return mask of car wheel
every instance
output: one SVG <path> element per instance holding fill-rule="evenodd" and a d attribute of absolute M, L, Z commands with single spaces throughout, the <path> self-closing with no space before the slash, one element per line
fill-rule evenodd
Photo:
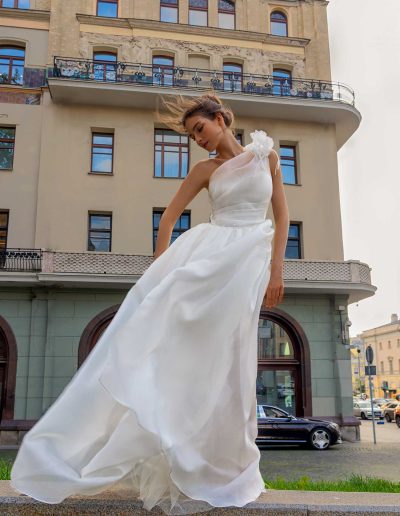
<path fill-rule="evenodd" d="M 387 414 L 389 413 L 385 414 L 385 418 L 388 423 L 389 423 L 391 422 L 391 418 L 389 414 Z"/>
<path fill-rule="evenodd" d="M 399 428 L 400 428 L 400 416 L 396 416 L 396 423 Z"/>
<path fill-rule="evenodd" d="M 318 450 L 324 450 L 330 447 L 331 441 L 331 436 L 330 432 L 323 428 L 316 428 L 311 431 L 309 438 L 309 443 L 312 448 Z"/>
<path fill-rule="evenodd" d="M 361 412 L 361 418 L 362 420 L 366 420 L 367 418 L 364 412 Z"/>

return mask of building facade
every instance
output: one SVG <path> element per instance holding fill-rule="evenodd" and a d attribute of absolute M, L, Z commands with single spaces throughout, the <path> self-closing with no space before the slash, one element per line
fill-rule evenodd
<path fill-rule="evenodd" d="M 394 399 L 400 395 L 400 321 L 397 313 L 391 314 L 390 322 L 383 325 L 365 330 L 357 337 L 365 351 L 368 346 L 371 346 L 373 351 L 373 360 L 372 365 L 376 366 L 376 375 L 372 376 L 373 396 L 377 398 L 392 398 Z M 369 397 L 369 392 L 368 377 L 365 378 L 366 387 L 366 391 Z"/>
<path fill-rule="evenodd" d="M 351 88 L 331 79 L 327 16 L 328 1 L 319 0 L 0 0 L 0 342 L 2 353 L 1 442 L 20 442 L 21 437 L 54 401 L 73 376 L 115 314 L 123 298 L 152 261 L 160 217 L 193 164 L 208 155 L 186 136 L 177 134 L 156 121 L 155 113 L 160 94 L 196 96 L 211 88 L 235 111 L 237 139 L 246 146 L 254 129 L 263 129 L 273 138 L 280 157 L 291 221 L 284 266 L 285 299 L 277 308 L 260 311 L 258 341 L 260 362 L 256 393 L 260 403 L 270 402 L 294 414 L 336 420 L 342 427 L 344 437 L 357 438 L 359 422 L 353 417 L 351 367 L 348 331 L 347 306 L 374 294 L 368 265 L 356 259 L 344 260 L 338 178 L 337 152 L 356 131 L 361 119 Z M 172 239 L 197 224 L 210 219 L 206 188 L 185 208 L 174 229 Z M 273 220 L 272 207 L 266 216 Z"/>

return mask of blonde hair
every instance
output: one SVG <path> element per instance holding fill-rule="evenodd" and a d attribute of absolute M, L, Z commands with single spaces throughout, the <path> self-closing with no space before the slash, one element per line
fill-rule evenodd
<path fill-rule="evenodd" d="M 213 93 L 206 93 L 198 97 L 185 97 L 180 94 L 177 96 L 171 96 L 170 100 L 164 96 L 160 96 L 167 113 L 161 113 L 159 109 L 159 100 L 157 97 L 157 109 L 156 114 L 158 121 L 163 123 L 175 131 L 181 134 L 187 134 L 185 123 L 187 118 L 194 115 L 200 115 L 211 120 L 216 119 L 216 113 L 221 113 L 227 128 L 231 130 L 233 135 L 235 135 L 235 129 L 232 127 L 234 122 L 234 115 L 230 107 L 224 104 L 218 96 Z"/>

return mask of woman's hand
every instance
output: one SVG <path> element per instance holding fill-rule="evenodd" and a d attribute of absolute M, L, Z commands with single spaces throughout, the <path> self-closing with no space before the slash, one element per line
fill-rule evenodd
<path fill-rule="evenodd" d="M 284 294 L 283 272 L 279 271 L 272 271 L 269 283 L 263 299 L 262 306 L 266 308 L 271 308 L 282 302 Z"/>

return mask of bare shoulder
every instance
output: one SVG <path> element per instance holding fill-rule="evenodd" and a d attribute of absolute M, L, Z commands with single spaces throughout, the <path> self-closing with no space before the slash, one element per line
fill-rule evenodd
<path fill-rule="evenodd" d="M 278 154 L 275 149 L 271 149 L 271 150 L 268 155 L 269 163 L 271 172 L 273 177 L 277 174 L 278 174 L 280 166 L 280 159 Z"/>
<path fill-rule="evenodd" d="M 193 180 L 197 182 L 201 182 L 204 187 L 208 187 L 209 180 L 212 173 L 218 166 L 214 159 L 207 158 L 197 162 L 190 170 L 188 176 L 192 176 Z"/>

